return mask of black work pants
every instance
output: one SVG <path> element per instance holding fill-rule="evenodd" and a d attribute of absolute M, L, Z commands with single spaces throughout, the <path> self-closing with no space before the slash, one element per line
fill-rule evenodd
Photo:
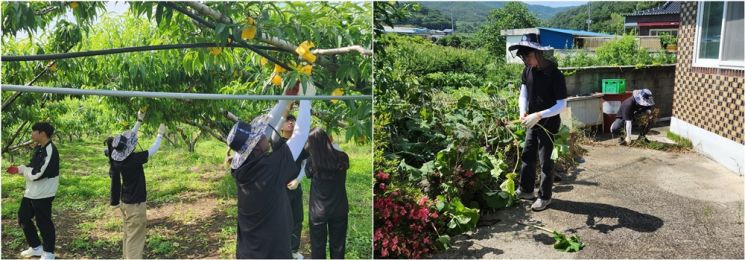
<path fill-rule="evenodd" d="M 348 218 L 345 214 L 345 216 L 334 218 L 325 218 L 311 219 L 310 231 L 311 253 L 311 258 L 316 259 L 326 259 L 326 253 L 327 237 L 330 250 L 330 255 L 331 259 L 343 259 L 345 254 L 345 245 L 348 223 Z"/>
<path fill-rule="evenodd" d="M 522 192 L 529 193 L 533 192 L 536 179 L 536 165 L 539 158 L 541 165 L 540 183 L 538 195 L 541 199 L 550 199 L 552 194 L 553 174 L 554 161 L 550 159 L 553 149 L 553 143 L 552 139 L 554 134 L 558 133 L 560 125 L 560 119 L 558 115 L 550 118 L 543 119 L 534 127 L 526 131 L 525 142 L 525 146 L 521 155 L 520 182 L 520 188 Z"/>
<path fill-rule="evenodd" d="M 32 199 L 24 197 L 22 200 L 18 213 L 18 222 L 23 230 L 27 242 L 29 246 L 35 248 L 42 244 L 37 233 L 37 226 L 43 240 L 43 248 L 45 252 L 54 253 L 56 236 L 55 229 L 52 219 L 52 203 L 54 197 L 39 199 Z M 35 219 L 36 224 L 31 220 Z"/>

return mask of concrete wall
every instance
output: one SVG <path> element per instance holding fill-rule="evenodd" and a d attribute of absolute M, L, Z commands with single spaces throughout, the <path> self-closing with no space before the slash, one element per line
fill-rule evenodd
<path fill-rule="evenodd" d="M 633 66 L 607 66 L 572 68 L 560 68 L 566 77 L 567 90 L 569 96 L 586 95 L 598 92 L 602 92 L 602 79 L 613 79 L 618 78 L 626 80 L 626 91 L 630 91 L 636 89 L 648 88 L 653 92 L 656 104 L 660 111 L 660 117 L 672 117 L 673 89 L 675 78 L 675 65 L 662 65 L 660 66 L 652 66 L 638 69 Z"/>

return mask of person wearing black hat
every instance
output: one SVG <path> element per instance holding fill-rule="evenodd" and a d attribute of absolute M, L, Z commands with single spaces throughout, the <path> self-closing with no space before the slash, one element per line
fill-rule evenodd
<path fill-rule="evenodd" d="M 547 53 L 553 48 L 541 46 L 538 42 L 538 35 L 532 33 L 524 35 L 521 41 L 509 47 L 509 51 L 516 51 L 516 55 L 522 59 L 525 65 L 522 75 L 522 81 L 519 100 L 520 119 L 527 130 L 525 136 L 525 146 L 521 155 L 520 186 L 517 191 L 519 199 L 535 199 L 534 191 L 537 154 L 541 164 L 541 175 L 537 201 L 532 204 L 531 209 L 537 211 L 545 209 L 551 203 L 553 176 L 553 163 L 551 156 L 553 149 L 553 137 L 559 131 L 561 122 L 559 114 L 566 106 L 567 92 L 564 75 L 557 69 L 557 64 L 546 57 Z"/>
<path fill-rule="evenodd" d="M 18 212 L 18 222 L 22 228 L 26 241 L 30 247 L 20 253 L 22 257 L 39 256 L 43 259 L 54 259 L 56 232 L 52 219 L 52 204 L 59 186 L 59 154 L 56 147 L 51 140 L 55 128 L 47 122 L 39 122 L 32 126 L 31 138 L 37 145 L 34 150 L 32 159 L 28 165 L 12 166 L 7 169 L 9 173 L 20 173 L 25 177 L 26 187 Z M 37 231 L 37 226 L 42 238 L 40 241 Z M 31 220 L 35 219 L 36 224 Z"/>
<path fill-rule="evenodd" d="M 104 141 L 105 148 L 104 153 L 109 159 L 111 184 L 110 205 L 121 210 L 124 221 L 123 226 L 124 233 L 122 247 L 123 259 L 142 259 L 146 239 L 147 227 L 146 204 L 147 197 L 145 177 L 143 166 L 159 149 L 162 137 L 166 130 L 165 124 L 161 124 L 158 130 L 158 134 L 154 142 L 148 150 L 139 152 L 133 152 L 138 142 L 137 134 L 145 115 L 144 111 L 138 111 L 137 121 L 132 129 L 114 137 L 109 137 Z"/>
<path fill-rule="evenodd" d="M 296 177 L 299 171 L 297 161 L 308 137 L 311 119 L 310 109 L 311 101 L 302 99 L 299 103 L 299 112 L 292 136 L 285 142 L 277 142 L 273 146 L 270 142 L 282 116 L 290 109 L 290 103 L 286 100 L 280 100 L 270 113 L 255 117 L 250 124 L 240 121 L 234 125 L 227 138 L 227 145 L 235 152 L 231 164 L 231 173 L 238 187 L 237 196 L 238 215 L 237 220 L 237 231 L 236 258 L 243 259 L 291 258 L 290 236 L 291 232 L 291 210 L 286 190 L 288 183 Z M 301 95 L 306 96 L 315 96 L 315 87 L 311 82 Z M 284 94 L 289 94 L 289 90 Z"/>
<path fill-rule="evenodd" d="M 618 112 L 615 120 L 611 126 L 611 131 L 614 135 L 619 134 L 622 123 L 625 122 L 625 137 L 619 137 L 619 144 L 624 145 L 631 143 L 631 135 L 632 125 L 634 118 L 646 115 L 650 120 L 652 117 L 652 110 L 654 107 L 654 101 L 652 93 L 649 89 L 640 89 L 632 91 L 632 96 L 623 101 Z M 648 131 L 650 130 L 652 123 L 648 120 L 647 124 L 641 127 L 638 140 L 648 141 L 645 136 Z"/>
<path fill-rule="evenodd" d="M 301 233 L 302 229 L 304 211 L 303 211 L 302 188 L 301 183 L 305 176 L 305 161 L 308 157 L 308 153 L 304 148 L 300 155 L 296 161 L 297 166 L 300 170 L 296 175 L 297 177 L 290 181 L 287 185 L 287 195 L 288 195 L 292 213 L 292 222 L 290 238 L 291 242 L 292 256 L 293 259 L 303 259 L 303 255 L 299 253 Z M 296 120 L 296 117 L 290 114 L 286 114 L 280 121 L 279 125 L 283 126 L 280 128 L 281 136 L 278 141 L 285 142 L 292 136 Z"/>
<path fill-rule="evenodd" d="M 346 178 L 349 167 L 349 157 L 331 138 L 324 130 L 316 127 L 310 134 L 306 147 L 310 155 L 306 168 L 308 176 L 311 180 L 311 188 L 309 202 L 309 219 L 310 229 L 311 259 L 326 259 L 326 249 L 328 244 L 331 259 L 343 259 L 345 255 L 345 244 L 347 232 L 349 207 L 346 189 Z"/>

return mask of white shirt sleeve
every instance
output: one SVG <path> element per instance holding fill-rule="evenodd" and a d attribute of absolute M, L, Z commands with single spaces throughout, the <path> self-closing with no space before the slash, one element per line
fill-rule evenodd
<path fill-rule="evenodd" d="M 158 134 L 154 142 L 148 150 L 148 158 L 152 157 L 158 150 L 160 146 L 162 139 L 162 134 Z"/>
<path fill-rule="evenodd" d="M 272 131 L 270 142 L 274 143 L 280 140 L 282 136 L 280 136 L 277 132 L 277 131 L 281 133 L 282 130 L 280 129 L 283 127 L 284 123 L 286 120 L 284 116 L 281 116 L 279 122 L 276 124 L 280 127 L 276 129 L 278 130 L 276 131 Z"/>
<path fill-rule="evenodd" d="M 302 182 L 302 181 L 305 176 L 305 170 L 307 159 L 305 160 L 303 160 L 301 164 L 301 168 L 299 173 L 296 179 L 298 182 Z"/>
<path fill-rule="evenodd" d="M 631 137 L 632 125 L 632 121 L 630 120 L 626 120 L 625 123 L 626 137 L 629 138 Z"/>
<path fill-rule="evenodd" d="M 541 111 L 541 116 L 542 118 L 546 118 L 554 116 L 560 114 L 566 107 L 566 99 L 556 100 L 556 104 L 548 109 Z"/>
<path fill-rule="evenodd" d="M 289 100 L 280 100 L 272 109 L 269 114 L 269 118 L 268 123 L 270 125 L 276 129 L 282 119 L 282 117 L 284 113 L 289 107 Z M 272 136 L 267 133 L 266 134 L 267 138 Z M 267 131 L 274 131 L 271 129 L 267 129 Z"/>
<path fill-rule="evenodd" d="M 137 120 L 134 126 L 131 130 L 133 133 L 137 133 L 138 131 L 141 126 L 142 122 L 138 121 Z"/>
<path fill-rule="evenodd" d="M 520 116 L 525 115 L 527 112 L 528 99 L 527 98 L 527 88 L 525 84 L 521 84 L 520 92 L 519 97 L 519 108 Z"/>
<path fill-rule="evenodd" d="M 308 100 L 300 100 L 299 110 L 295 126 L 294 127 L 293 134 L 287 142 L 287 144 L 292 152 L 293 160 L 297 160 L 304 147 L 309 135 L 309 133 L 311 122 L 311 116 L 310 112 L 311 102 Z"/>
<path fill-rule="evenodd" d="M 32 181 L 36 180 L 41 177 L 41 176 L 44 172 L 48 166 L 49 163 L 52 157 L 52 145 L 48 144 L 47 143 L 46 150 L 46 154 L 47 154 L 44 160 L 44 164 L 41 167 L 39 172 L 35 174 L 33 174 L 33 168 L 31 167 L 23 167 L 23 174 L 27 181 Z"/>

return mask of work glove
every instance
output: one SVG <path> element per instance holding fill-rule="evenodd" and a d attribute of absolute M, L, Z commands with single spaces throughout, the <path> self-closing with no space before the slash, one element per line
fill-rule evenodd
<path fill-rule="evenodd" d="M 287 188 L 290 190 L 296 190 L 299 185 L 299 183 L 297 179 L 295 179 L 293 180 L 287 184 Z"/>
<path fill-rule="evenodd" d="M 139 121 L 143 121 L 145 116 L 145 111 L 143 109 L 139 109 L 141 110 L 138 110 L 137 115 L 137 120 Z"/>
<path fill-rule="evenodd" d="M 533 127 L 541 120 L 541 116 L 539 112 L 535 112 L 537 113 L 533 113 L 527 116 L 523 119 L 522 123 L 525 127 L 529 129 Z"/>
<path fill-rule="evenodd" d="M 16 166 L 11 166 L 7 168 L 7 172 L 10 174 L 16 174 L 20 172 L 19 168 Z"/>
<path fill-rule="evenodd" d="M 309 84 L 308 83 L 304 92 L 301 85 L 299 88 L 300 94 L 300 95 L 307 96 L 315 96 L 316 92 L 316 88 L 314 84 L 310 83 Z"/>
<path fill-rule="evenodd" d="M 166 131 L 166 129 L 167 129 L 165 125 L 161 123 L 158 130 L 158 134 L 160 135 L 164 135 Z"/>
<path fill-rule="evenodd" d="M 626 136 L 624 142 L 625 140 L 626 144 L 631 144 L 631 138 L 630 136 Z"/>

